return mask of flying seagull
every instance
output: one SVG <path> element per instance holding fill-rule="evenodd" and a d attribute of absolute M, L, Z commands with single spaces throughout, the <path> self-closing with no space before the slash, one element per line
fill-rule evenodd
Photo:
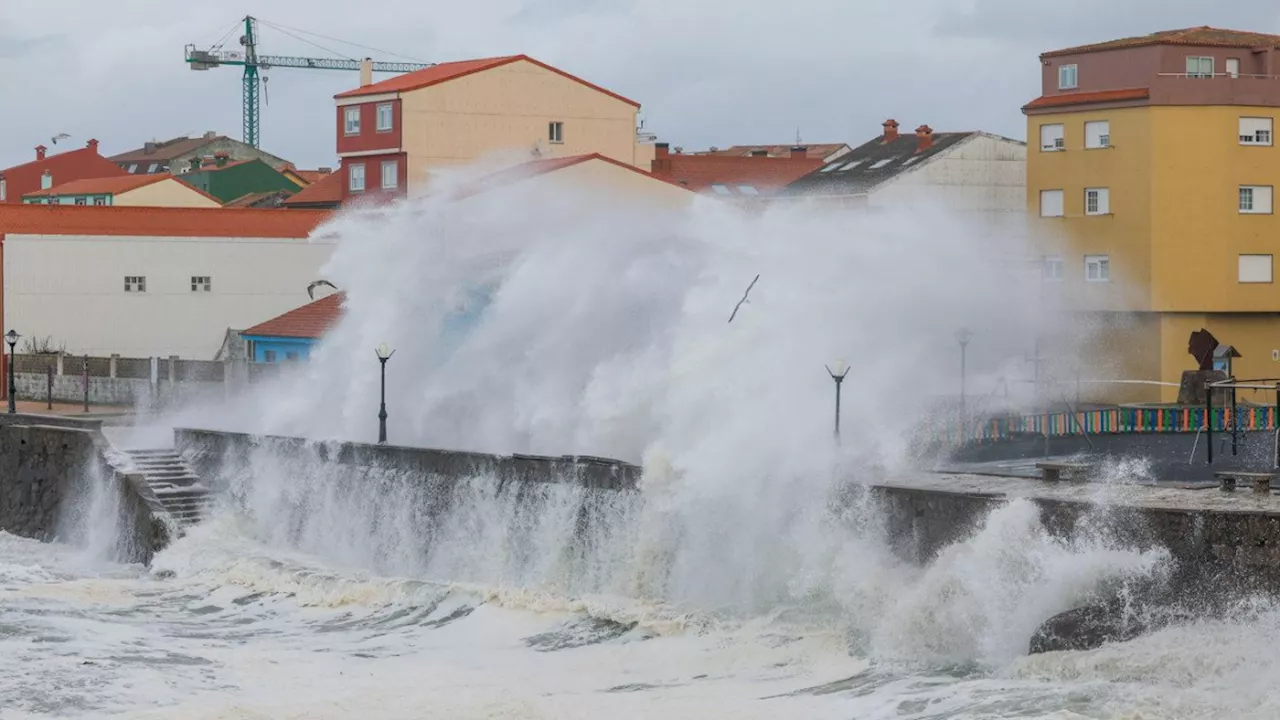
<path fill-rule="evenodd" d="M 757 274 L 744 293 L 743 297 L 736 305 L 728 321 L 730 323 L 732 322 L 741 306 L 748 302 L 748 296 L 751 290 L 759 279 L 760 275 Z"/>
<path fill-rule="evenodd" d="M 338 289 L 332 282 L 322 279 L 311 282 L 307 287 L 307 291 L 310 298 L 314 300 L 314 291 L 317 286 L 328 286 L 336 291 Z"/>
<path fill-rule="evenodd" d="M 59 140 L 65 139 L 69 139 L 71 136 L 65 133 L 60 133 L 55 136 L 51 138 L 52 144 L 56 145 Z"/>

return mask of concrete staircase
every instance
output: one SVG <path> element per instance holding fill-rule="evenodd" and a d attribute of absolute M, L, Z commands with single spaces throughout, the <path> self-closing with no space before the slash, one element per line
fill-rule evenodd
<path fill-rule="evenodd" d="M 210 498 L 208 490 L 190 468 L 175 451 L 167 449 L 151 450 L 131 450 L 126 452 L 137 471 L 141 473 L 164 507 L 181 528 L 198 523 L 207 512 Z"/>

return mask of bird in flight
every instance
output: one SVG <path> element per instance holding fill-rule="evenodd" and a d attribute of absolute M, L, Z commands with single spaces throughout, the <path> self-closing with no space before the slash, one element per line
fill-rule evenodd
<path fill-rule="evenodd" d="M 316 287 L 323 286 L 328 286 L 336 291 L 338 289 L 332 282 L 322 279 L 311 282 L 307 287 L 308 297 L 314 300 L 314 293 Z"/>
<path fill-rule="evenodd" d="M 751 290 L 759 279 L 760 275 L 757 274 L 744 293 L 743 297 L 736 305 L 728 321 L 730 323 L 734 320 L 739 309 L 743 304 L 748 303 L 748 296 Z"/>

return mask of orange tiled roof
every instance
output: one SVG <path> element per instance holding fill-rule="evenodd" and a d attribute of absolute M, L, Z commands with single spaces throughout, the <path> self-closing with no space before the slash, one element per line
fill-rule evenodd
<path fill-rule="evenodd" d="M 397 76 L 375 83 L 338 94 L 336 99 L 386 93 L 401 92 L 420 89 L 479 72 L 485 71 L 519 61 L 525 61 L 553 72 L 598 91 L 639 108 L 640 103 L 596 85 L 585 80 L 523 54 L 517 55 L 444 63 L 439 64 L 418 71 Z"/>
<path fill-rule="evenodd" d="M 654 175 L 685 187 L 696 192 L 707 190 L 713 185 L 737 186 L 742 185 L 753 186 L 760 194 L 771 194 L 824 166 L 824 159 L 806 156 L 801 158 L 709 155 L 669 154 L 664 158 L 655 158 L 656 167 L 662 159 L 669 161 L 669 169 L 656 169 Z"/>
<path fill-rule="evenodd" d="M 291 207 L 314 205 L 324 205 L 335 207 L 343 200 L 342 173 L 336 171 L 321 177 L 316 181 L 300 190 L 284 201 L 283 205 Z"/>
<path fill-rule="evenodd" d="M 96 141 L 90 141 L 89 146 L 35 160 L 1 170 L 0 175 L 5 178 L 7 186 L 5 202 L 21 204 L 23 195 L 39 190 L 44 172 L 49 171 L 55 183 L 85 178 L 123 176 L 127 174 L 119 166 L 98 154 Z"/>
<path fill-rule="evenodd" d="M 330 213 L 321 211 L 235 208 L 193 208 L 0 204 L 0 234 L 104 236 L 195 237 L 306 238 Z"/>
<path fill-rule="evenodd" d="M 1179 45 L 1242 48 L 1271 47 L 1280 45 L 1280 36 L 1274 35 L 1214 28 L 1207 26 L 1155 32 L 1148 35 L 1125 38 L 1047 52 L 1042 54 L 1042 58 L 1126 48 L 1156 45 Z"/>
<path fill-rule="evenodd" d="M 743 157 L 749 156 L 756 151 L 765 151 L 768 157 L 790 157 L 791 148 L 795 147 L 795 143 L 778 145 L 735 145 L 714 150 L 688 152 L 682 154 L 691 155 L 705 155 Z M 850 148 L 846 143 L 826 143 L 810 144 L 806 143 L 806 155 L 811 158 L 825 159 L 831 155 Z"/>
<path fill-rule="evenodd" d="M 125 175 L 113 177 L 87 178 L 80 179 L 54 186 L 48 189 L 27 193 L 24 197 L 40 197 L 70 195 L 103 194 L 120 194 L 172 178 L 169 174 L 158 173 L 147 175 Z"/>
<path fill-rule="evenodd" d="M 503 186 L 577 165 L 588 161 L 599 160 L 645 176 L 657 181 L 672 184 L 669 180 L 652 174 L 634 166 L 621 162 L 597 153 L 564 157 L 535 160 L 517 165 L 498 171 L 462 186 L 454 195 L 454 199 L 461 199 Z"/>
<path fill-rule="evenodd" d="M 312 339 L 319 338 L 342 317 L 345 293 L 336 292 L 240 332 L 241 336 L 305 338 Z"/>
<path fill-rule="evenodd" d="M 290 168 L 290 172 L 294 173 L 307 183 L 312 184 L 333 173 L 331 172 L 326 173 L 319 170 L 301 170 L 294 168 Z"/>
<path fill-rule="evenodd" d="M 1149 97 L 1149 88 L 1130 88 L 1124 89 L 1042 96 L 1024 106 L 1023 110 L 1109 102 L 1115 102 L 1145 99 Z"/>

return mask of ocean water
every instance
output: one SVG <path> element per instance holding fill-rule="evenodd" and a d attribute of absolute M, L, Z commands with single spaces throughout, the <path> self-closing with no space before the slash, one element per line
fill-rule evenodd
<path fill-rule="evenodd" d="M 491 478 L 461 478 L 442 489 L 419 478 L 253 453 L 244 469 L 222 478 L 213 516 L 141 567 L 114 564 L 112 495 L 88 484 L 64 519 L 61 543 L 45 544 L 0 534 L 0 718 L 61 717 L 224 718 L 1273 718 L 1280 715 L 1274 681 L 1280 613 L 1265 603 L 1089 652 L 1027 656 L 1029 639 L 1043 621 L 1124 583 L 1167 570 L 1167 553 L 1112 546 L 1105 537 L 1051 538 L 1030 503 L 1015 502 L 994 511 L 977 531 L 921 568 L 899 561 L 864 485 L 913 463 L 911 431 L 923 410 L 958 386 L 957 328 L 970 327 L 968 386 L 976 412 L 1008 379 L 1047 320 L 1025 257 L 1026 234 L 997 232 L 970 217 L 917 208 L 907 213 L 852 213 L 794 204 L 756 215 L 702 199 L 683 211 L 658 208 L 533 183 L 459 202 L 432 199 L 344 213 L 316 235 L 335 249 L 324 275 L 347 293 L 347 312 L 309 361 L 233 400 L 176 409 L 149 428 L 112 434 L 119 448 L 167 445 L 176 425 L 367 441 L 377 436 L 378 343 L 397 348 L 388 366 L 389 434 L 393 443 L 490 451 L 604 455 L 644 463 L 639 492 L 596 496 L 570 486 L 500 487 Z M 825 368 L 838 358 L 848 361 L 840 440 L 832 438 L 833 384 Z M 756 274 L 759 281 L 731 323 L 727 320 Z"/>

